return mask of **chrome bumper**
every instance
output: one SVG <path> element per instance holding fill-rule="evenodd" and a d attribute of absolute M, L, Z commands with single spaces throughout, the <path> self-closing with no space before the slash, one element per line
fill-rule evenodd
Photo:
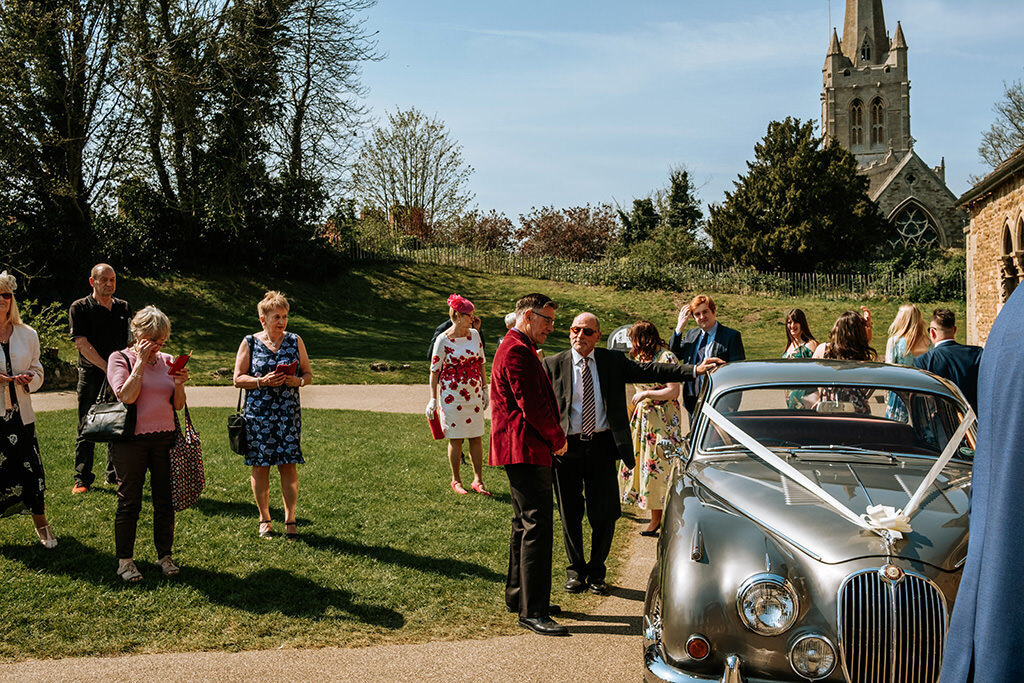
<path fill-rule="evenodd" d="M 644 683 L 707 683 L 714 680 L 720 683 L 784 683 L 777 681 L 770 681 L 766 679 L 744 677 L 740 671 L 741 661 L 739 657 L 735 655 L 728 656 L 722 674 L 717 677 L 709 677 L 696 675 L 683 672 L 669 664 L 662 658 L 655 645 L 650 645 L 644 650 Z"/>

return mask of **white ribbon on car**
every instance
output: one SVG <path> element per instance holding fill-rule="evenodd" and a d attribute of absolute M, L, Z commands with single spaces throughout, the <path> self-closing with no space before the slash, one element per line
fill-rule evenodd
<path fill-rule="evenodd" d="M 877 534 L 890 544 L 902 538 L 902 534 L 911 532 L 910 519 L 918 509 L 926 494 L 954 454 L 976 418 L 973 410 L 969 409 L 958 428 L 904 509 L 897 510 L 891 506 L 876 505 L 868 506 L 865 514 L 859 515 L 827 492 L 818 484 L 748 434 L 705 402 L 701 411 L 715 424 L 772 468 L 800 485 L 838 514 L 857 526 Z"/>

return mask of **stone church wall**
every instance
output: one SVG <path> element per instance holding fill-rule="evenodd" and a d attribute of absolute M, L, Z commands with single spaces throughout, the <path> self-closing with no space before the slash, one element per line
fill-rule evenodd
<path fill-rule="evenodd" d="M 970 207 L 971 217 L 967 235 L 967 343 L 984 345 L 994 321 L 1002 305 L 1004 295 L 1001 266 L 1004 249 L 1003 239 L 1005 226 L 1010 225 L 1014 252 L 1024 251 L 1020 229 L 1024 222 L 1024 172 L 1015 175 L 994 189 L 991 194 L 974 202 Z"/>

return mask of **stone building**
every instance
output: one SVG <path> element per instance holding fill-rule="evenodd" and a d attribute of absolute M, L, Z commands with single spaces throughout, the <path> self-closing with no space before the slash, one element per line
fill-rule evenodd
<path fill-rule="evenodd" d="M 1024 146 L 1021 146 L 1006 160 L 960 198 L 959 205 L 969 210 L 970 220 L 966 233 L 967 277 L 967 339 L 969 344 L 983 344 L 1000 309 L 1012 292 L 1024 279 Z"/>
<path fill-rule="evenodd" d="M 934 168 L 927 165 L 913 149 L 914 141 L 910 132 L 910 86 L 907 55 L 908 49 L 901 25 L 897 23 L 894 37 L 890 38 L 886 29 L 881 0 L 847 0 L 842 41 L 834 29 L 823 69 L 822 116 L 822 133 L 825 140 L 834 140 L 854 154 L 862 174 L 869 179 L 869 195 L 879 206 L 883 214 L 894 226 L 893 245 L 937 244 L 944 247 L 962 244 L 964 216 L 956 207 L 956 197 L 945 184 L 945 162 Z"/>

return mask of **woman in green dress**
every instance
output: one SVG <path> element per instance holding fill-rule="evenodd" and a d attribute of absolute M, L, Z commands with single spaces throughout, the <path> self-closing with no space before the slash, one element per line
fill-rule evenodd
<path fill-rule="evenodd" d="M 660 526 L 666 493 L 669 466 L 668 457 L 681 454 L 682 444 L 680 409 L 678 399 L 681 387 L 679 383 L 661 384 L 636 384 L 632 404 L 631 428 L 636 465 L 632 470 L 622 467 L 620 477 L 622 501 L 650 511 L 651 519 L 648 526 L 641 534 L 647 536 L 655 536 Z M 638 320 L 628 331 L 631 347 L 630 356 L 639 362 L 654 362 L 674 364 L 678 361 L 652 323 Z"/>
<path fill-rule="evenodd" d="M 787 335 L 787 346 L 782 357 L 788 359 L 798 359 L 811 358 L 818 344 L 815 338 L 809 329 L 806 317 L 803 311 L 795 308 L 790 310 L 786 316 L 785 323 Z M 787 405 L 789 409 L 794 410 L 804 409 L 803 397 L 809 393 L 806 391 L 799 390 L 787 392 Z"/>

